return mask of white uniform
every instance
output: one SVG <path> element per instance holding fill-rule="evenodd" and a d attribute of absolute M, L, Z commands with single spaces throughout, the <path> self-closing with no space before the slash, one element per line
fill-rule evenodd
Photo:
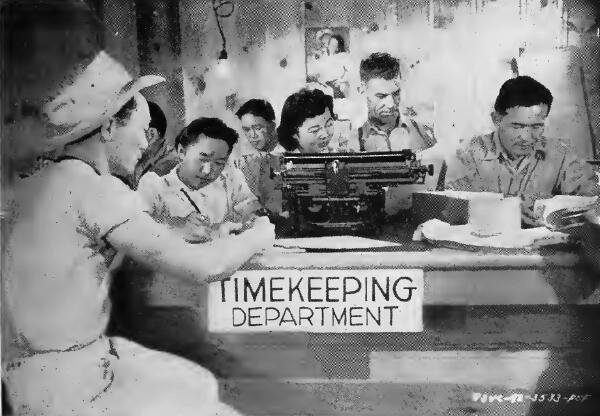
<path fill-rule="evenodd" d="M 211 373 L 195 364 L 168 354 L 150 350 L 120 338 L 109 339 L 103 335 L 109 317 L 110 305 L 108 297 L 109 269 L 116 253 L 107 242 L 106 235 L 136 215 L 143 215 L 137 196 L 115 177 L 97 174 L 90 166 L 79 160 L 65 160 L 47 167 L 16 185 L 14 203 L 14 221 L 7 249 L 7 266 L 4 278 L 3 309 L 7 312 L 10 325 L 3 325 L 3 378 L 15 413 L 21 415 L 97 415 L 161 415 L 232 414 L 236 413 L 218 401 L 217 384 Z"/>

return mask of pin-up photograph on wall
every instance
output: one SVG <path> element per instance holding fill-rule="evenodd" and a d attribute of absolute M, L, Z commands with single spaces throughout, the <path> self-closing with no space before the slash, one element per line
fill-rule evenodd
<path fill-rule="evenodd" d="M 307 82 L 313 84 L 317 87 L 326 91 L 335 98 L 345 98 L 348 94 L 348 90 L 350 86 L 348 79 L 348 74 L 350 70 L 349 47 L 349 27 L 335 27 L 330 28 L 306 28 L 305 41 L 307 76 Z"/>

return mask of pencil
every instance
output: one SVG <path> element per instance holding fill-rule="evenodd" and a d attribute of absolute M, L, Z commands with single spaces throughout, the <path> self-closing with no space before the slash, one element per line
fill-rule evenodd
<path fill-rule="evenodd" d="M 201 216 L 203 221 L 210 222 L 208 217 L 202 214 L 199 208 L 189 195 L 184 188 L 181 188 L 180 190 L 186 197 L 197 213 L 202 215 Z"/>

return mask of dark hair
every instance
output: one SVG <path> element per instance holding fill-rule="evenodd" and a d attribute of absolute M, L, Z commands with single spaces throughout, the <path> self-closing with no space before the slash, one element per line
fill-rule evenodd
<path fill-rule="evenodd" d="M 166 117 L 160 106 L 153 102 L 147 101 L 148 105 L 151 119 L 149 126 L 151 128 L 155 128 L 159 134 L 161 138 L 164 137 L 166 130 L 167 126 L 167 122 Z"/>
<path fill-rule="evenodd" d="M 277 130 L 279 143 L 288 151 L 296 150 L 299 145 L 298 141 L 293 137 L 297 132 L 299 127 L 304 123 L 306 119 L 318 116 L 322 114 L 328 109 L 333 117 L 334 116 L 333 107 L 333 98 L 325 94 L 319 89 L 309 90 L 304 88 L 288 97 L 284 103 L 281 115 L 280 124 Z"/>
<path fill-rule="evenodd" d="M 199 141 L 199 136 L 203 134 L 208 137 L 225 141 L 229 148 L 230 153 L 238 139 L 238 133 L 234 130 L 226 125 L 223 121 L 217 118 L 210 118 L 202 117 L 191 122 L 188 126 L 183 129 L 175 139 L 175 146 L 181 146 L 184 148 Z"/>
<path fill-rule="evenodd" d="M 367 81 L 374 78 L 382 78 L 388 80 L 390 80 L 400 76 L 400 68 L 399 59 L 392 57 L 389 53 L 376 52 L 361 61 L 360 68 L 360 75 L 361 81 Z"/>
<path fill-rule="evenodd" d="M 258 117 L 261 117 L 267 121 L 272 122 L 275 120 L 275 114 L 273 108 L 270 103 L 264 100 L 260 99 L 250 99 L 241 106 L 236 113 L 236 116 L 240 119 L 246 114 L 251 114 Z"/>
<path fill-rule="evenodd" d="M 134 97 L 129 100 L 119 109 L 117 113 L 114 114 L 113 118 L 121 125 L 125 124 L 128 121 L 131 114 L 137 107 L 137 102 Z"/>
<path fill-rule="evenodd" d="M 519 106 L 526 107 L 530 107 L 535 105 L 546 104 L 549 112 L 554 98 L 548 88 L 536 80 L 528 76 L 517 76 L 517 77 L 507 80 L 501 87 L 494 106 L 495 111 L 502 115 L 506 114 L 508 109 Z"/>
<path fill-rule="evenodd" d="M 342 36 L 338 34 L 333 34 L 332 36 L 331 34 L 331 39 L 336 39 L 338 43 L 338 48 L 336 52 L 337 53 L 346 52 L 345 40 L 344 40 L 343 36 Z"/>

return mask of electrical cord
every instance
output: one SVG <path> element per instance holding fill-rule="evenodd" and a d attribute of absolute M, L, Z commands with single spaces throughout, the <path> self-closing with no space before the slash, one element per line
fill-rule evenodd
<path fill-rule="evenodd" d="M 235 7 L 233 1 L 229 0 L 212 0 L 212 5 L 216 20 L 219 31 L 222 39 L 222 50 L 220 54 L 219 59 L 227 59 L 226 44 L 226 40 L 220 21 L 221 18 L 225 18 L 229 17 L 233 14 Z"/>

